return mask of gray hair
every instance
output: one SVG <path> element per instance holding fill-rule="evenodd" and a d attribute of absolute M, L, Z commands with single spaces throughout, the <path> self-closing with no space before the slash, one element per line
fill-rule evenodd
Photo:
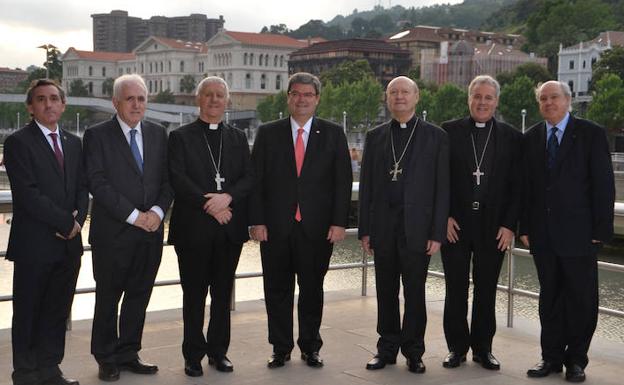
<path fill-rule="evenodd" d="M 146 85 L 144 79 L 140 75 L 136 74 L 125 74 L 115 79 L 113 86 L 113 93 L 112 97 L 115 99 L 119 99 L 122 89 L 127 83 L 134 83 L 138 85 L 143 89 L 146 97 L 148 93 Z"/>
<path fill-rule="evenodd" d="M 224 87 L 226 98 L 227 99 L 229 99 L 229 87 L 226 81 L 220 77 L 214 76 L 208 76 L 200 81 L 200 82 L 197 86 L 195 92 L 195 96 L 198 96 L 200 94 L 204 87 L 214 83 L 220 84 Z"/>
<path fill-rule="evenodd" d="M 391 80 L 388 84 L 386 89 L 386 93 L 387 93 L 391 86 L 396 82 L 400 80 L 405 80 L 411 83 L 413 87 L 416 94 L 419 94 L 419 88 L 417 83 L 412 79 L 406 76 L 398 76 Z"/>
<path fill-rule="evenodd" d="M 498 81 L 489 75 L 479 75 L 473 79 L 470 83 L 468 89 L 468 93 L 470 97 L 474 88 L 481 85 L 489 85 L 495 89 L 495 92 L 497 99 L 500 95 L 500 85 Z"/>
<path fill-rule="evenodd" d="M 315 89 L 316 94 L 319 95 L 321 91 L 321 83 L 319 79 L 315 75 L 305 72 L 300 72 L 294 74 L 289 78 L 287 92 L 290 92 L 292 85 L 297 84 L 305 84 L 312 85 Z"/>
<path fill-rule="evenodd" d="M 538 84 L 538 85 L 535 90 L 535 94 L 536 98 L 539 104 L 540 95 L 543 88 L 546 85 L 555 83 L 559 85 L 560 88 L 562 93 L 569 99 L 571 99 L 572 95 L 571 89 L 570 88 L 568 84 L 564 82 L 553 80 L 542 83 Z"/>

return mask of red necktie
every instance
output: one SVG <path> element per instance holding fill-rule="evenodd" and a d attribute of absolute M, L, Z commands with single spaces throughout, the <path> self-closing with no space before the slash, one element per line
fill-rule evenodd
<path fill-rule="evenodd" d="M 61 170 L 61 172 L 64 172 L 64 161 L 63 154 L 58 144 L 57 139 L 57 133 L 51 133 L 49 134 L 52 139 L 55 156 Z"/>
<path fill-rule="evenodd" d="M 300 176 L 305 154 L 305 148 L 303 140 L 303 135 L 304 129 L 299 127 L 298 131 L 295 146 L 295 158 L 296 162 L 297 176 Z M 300 211 L 299 205 L 297 205 L 296 213 L 295 218 L 299 223 L 302 219 Z"/>

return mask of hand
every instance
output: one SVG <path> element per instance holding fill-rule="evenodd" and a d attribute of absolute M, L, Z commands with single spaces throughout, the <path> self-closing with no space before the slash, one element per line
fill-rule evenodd
<path fill-rule="evenodd" d="M 529 238 L 528 235 L 521 235 L 520 238 L 521 242 L 523 243 L 525 247 L 529 248 L 530 246 Z"/>
<path fill-rule="evenodd" d="M 370 238 L 367 234 L 367 236 L 363 236 L 361 239 L 361 244 L 362 248 L 368 255 L 372 255 L 373 253 L 373 249 L 371 249 L 370 244 Z"/>
<path fill-rule="evenodd" d="M 328 234 L 326 239 L 329 240 L 330 243 L 334 244 L 345 239 L 346 232 L 344 227 L 339 226 L 335 226 L 331 225 L 329 229 Z"/>
<path fill-rule="evenodd" d="M 268 230 L 266 226 L 264 225 L 255 225 L 250 227 L 250 235 L 252 239 L 260 242 L 269 240 L 268 239 Z"/>
<path fill-rule="evenodd" d="M 147 217 L 147 221 L 146 226 L 149 229 L 146 231 L 152 232 L 156 231 L 159 227 L 161 222 L 160 218 L 156 212 L 150 210 L 146 212 Z"/>
<path fill-rule="evenodd" d="M 133 224 L 135 226 L 140 228 L 145 231 L 149 232 L 151 231 L 148 226 L 148 218 L 147 213 L 143 212 L 139 212 L 139 213 L 136 219 Z"/>
<path fill-rule="evenodd" d="M 204 211 L 209 214 L 213 215 L 222 211 L 229 206 L 232 200 L 231 194 L 223 193 L 208 193 L 203 196 L 208 199 L 205 203 L 203 207 Z"/>
<path fill-rule="evenodd" d="M 211 214 L 217 221 L 220 225 L 228 224 L 232 217 L 231 209 L 228 206 L 227 208 L 217 213 L 213 214 Z"/>
<path fill-rule="evenodd" d="M 426 254 L 430 256 L 436 253 L 440 250 L 441 244 L 440 242 L 432 240 L 428 240 L 427 243 L 427 247 Z"/>
<path fill-rule="evenodd" d="M 447 228 L 447 238 L 450 243 L 454 243 L 458 241 L 459 239 L 457 231 L 461 230 L 457 222 L 456 221 L 453 217 L 449 217 L 448 219 Z"/>
<path fill-rule="evenodd" d="M 63 239 L 64 240 L 69 240 L 73 238 L 81 231 L 81 227 L 79 223 L 76 221 L 74 221 L 74 225 L 71 231 L 67 237 L 64 236 L 57 232 L 57 233 L 54 234 L 59 238 Z M 77 216 L 78 210 L 73 210 L 72 214 L 74 218 Z"/>
<path fill-rule="evenodd" d="M 498 231 L 496 239 L 499 241 L 497 246 L 499 250 L 503 251 L 507 250 L 511 247 L 511 243 L 513 239 L 514 235 L 514 233 L 510 230 L 502 226 L 501 226 Z"/>

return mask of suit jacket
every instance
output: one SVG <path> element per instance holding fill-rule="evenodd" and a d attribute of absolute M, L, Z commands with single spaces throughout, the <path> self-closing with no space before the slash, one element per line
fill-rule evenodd
<path fill-rule="evenodd" d="M 168 243 L 180 246 L 189 245 L 201 246 L 207 243 L 209 233 L 221 227 L 213 217 L 202 210 L 206 200 L 205 193 L 216 193 L 215 172 L 206 143 L 201 122 L 197 121 L 170 132 L 168 148 L 169 178 L 176 196 L 171 217 Z M 243 243 L 249 239 L 247 224 L 248 220 L 248 196 L 253 186 L 253 179 L 249 147 L 245 133 L 224 123 L 222 127 L 223 143 L 220 175 L 225 179 L 221 191 L 231 195 L 232 220 L 223 227 L 232 243 Z"/>
<path fill-rule="evenodd" d="M 495 137 L 495 145 L 487 149 L 494 152 L 488 186 L 487 199 L 484 210 L 486 239 L 495 239 L 498 229 L 502 226 L 515 232 L 522 198 L 521 191 L 522 134 L 511 126 L 493 119 L 493 133 Z M 475 169 L 474 157 L 470 134 L 473 124 L 470 117 L 445 122 L 440 126 L 448 133 L 450 150 L 450 211 L 449 216 L 454 218 L 462 229 L 472 212 L 471 205 L 473 196 L 474 178 L 472 174 Z"/>
<path fill-rule="evenodd" d="M 408 172 L 401 175 L 404 179 L 404 229 L 408 248 L 414 251 L 425 252 L 428 239 L 443 242 L 446 238 L 446 229 L 449 207 L 449 159 L 447 134 L 440 128 L 421 120 L 417 126 L 410 148 L 409 164 L 406 168 Z M 376 127 L 367 133 L 366 138 L 360 175 L 359 198 L 359 238 L 369 235 L 372 249 L 391 240 L 389 232 L 393 232 L 391 225 L 389 198 L 390 170 L 389 166 L 391 157 L 390 121 Z"/>
<path fill-rule="evenodd" d="M 520 231 L 522 235 L 529 235 L 531 254 L 537 254 L 548 250 L 564 257 L 593 255 L 598 246 L 591 243 L 592 239 L 606 242 L 610 240 L 613 234 L 614 206 L 615 193 L 613 169 L 605 130 L 593 122 L 570 116 L 553 167 L 549 172 L 546 165 L 546 127 L 544 121 L 535 125 L 524 135 L 524 163 L 525 191 L 524 206 L 521 218 Z"/>
<path fill-rule="evenodd" d="M 82 161 L 81 139 L 60 129 L 58 137 L 61 141 L 64 157 L 64 170 L 61 170 L 51 147 L 34 120 L 26 126 L 9 136 L 4 143 L 4 161 L 11 186 L 13 203 L 13 215 L 6 258 L 10 260 L 31 261 L 47 261 L 65 256 L 78 257 L 84 252 L 80 233 L 68 242 L 59 238 L 54 234 L 59 233 L 66 236 L 70 233 L 74 225 L 73 211 L 78 211 L 75 219 L 82 227 L 87 215 L 89 196 Z"/>
<path fill-rule="evenodd" d="M 100 123 L 86 130 L 84 137 L 84 156 L 90 191 L 93 197 L 89 241 L 92 246 L 118 244 L 144 239 L 162 242 L 163 236 L 163 223 L 155 233 L 149 233 L 127 223 L 126 220 L 135 208 L 141 211 L 146 211 L 156 204 L 166 213 L 172 200 L 172 191 L 169 185 L 167 165 L 167 136 L 164 127 L 145 121 L 141 122 L 142 126 L 144 168 L 142 175 L 132 155 L 130 147 L 115 116 L 111 120 Z"/>
<path fill-rule="evenodd" d="M 311 238 L 325 238 L 331 225 L 347 227 L 352 185 L 352 171 L 346 138 L 341 127 L 331 122 L 314 117 L 307 144 L 301 175 L 297 178 L 293 138 L 289 117 L 260 126 L 254 144 L 251 157 L 256 179 L 256 185 L 250 205 L 250 221 L 252 225 L 265 224 L 268 228 L 269 239 L 286 238 L 291 232 L 298 202 L 302 218 L 301 224 L 307 236 Z"/>

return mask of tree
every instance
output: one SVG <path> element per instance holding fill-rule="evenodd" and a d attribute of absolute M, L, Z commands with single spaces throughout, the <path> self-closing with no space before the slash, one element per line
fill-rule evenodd
<path fill-rule="evenodd" d="M 36 67 L 30 71 L 27 79 L 19 83 L 17 87 L 16 93 L 25 93 L 29 86 L 32 81 L 38 79 L 42 79 L 46 77 L 46 69 L 41 67 Z"/>
<path fill-rule="evenodd" d="M 526 127 L 529 127 L 540 120 L 538 104 L 535 97 L 535 88 L 536 84 L 526 76 L 517 77 L 511 84 L 506 85 L 502 88 L 499 100 L 499 110 L 502 116 L 503 120 L 519 129 L 522 127 L 522 117 L 521 112 L 524 108 L 527 112 L 526 117 Z"/>
<path fill-rule="evenodd" d="M 343 82 L 342 84 L 336 85 L 330 82 L 325 85 L 321 94 L 321 99 L 317 111 L 318 115 L 324 118 L 338 122 L 342 122 L 343 116 L 343 112 L 347 112 L 347 126 L 353 129 L 368 128 L 376 119 L 382 102 L 383 88 L 374 78 L 369 76 L 353 82 Z"/>
<path fill-rule="evenodd" d="M 605 74 L 596 84 L 591 103 L 587 112 L 587 118 L 595 121 L 603 125 L 608 129 L 620 131 L 624 129 L 624 81 L 617 74 Z"/>
<path fill-rule="evenodd" d="M 367 77 L 374 77 L 374 74 L 368 62 L 364 59 L 353 61 L 347 60 L 332 68 L 323 72 L 320 76 L 320 79 L 323 84 L 331 83 L 337 85 L 344 83 L 352 83 Z"/>
<path fill-rule="evenodd" d="M 433 104 L 434 102 L 433 97 L 433 93 L 428 89 L 424 88 L 420 88 L 419 96 L 419 100 L 416 109 L 416 115 L 421 118 L 425 118 L 423 114 L 426 110 L 427 114 L 426 120 L 429 121 L 431 117 L 428 115 L 431 113 Z"/>
<path fill-rule="evenodd" d="M 281 111 L 283 116 L 288 116 L 287 99 L 286 91 L 280 91 L 279 93 L 272 95 L 268 96 L 259 102 L 256 109 L 262 122 L 266 122 L 278 119 L 279 118 L 279 114 Z"/>
<path fill-rule="evenodd" d="M 592 86 L 597 84 L 600 80 L 608 74 L 616 74 L 620 79 L 624 79 L 624 47 L 617 46 L 603 52 L 599 60 L 592 66 Z"/>
<path fill-rule="evenodd" d="M 446 83 L 439 88 L 437 92 L 433 96 L 433 103 L 428 113 L 427 120 L 439 124 L 445 121 L 468 115 L 467 92 L 460 88 L 456 85 L 451 83 Z"/>
<path fill-rule="evenodd" d="M 161 91 L 154 97 L 152 101 L 155 103 L 172 104 L 176 103 L 175 102 L 175 98 L 173 94 L 170 90 L 166 89 L 168 90 Z"/>
<path fill-rule="evenodd" d="M 263 27 L 260 33 L 282 34 L 288 34 L 290 31 L 286 25 L 287 24 L 280 23 L 282 24 L 275 25 L 271 25 L 271 26 L 267 28 L 266 26 Z"/>
<path fill-rule="evenodd" d="M 532 63 L 528 62 L 518 66 L 512 71 L 499 73 L 496 78 L 501 87 L 512 83 L 517 77 L 526 76 L 536 84 L 545 82 L 554 79 L 548 69 L 536 63 Z"/>
<path fill-rule="evenodd" d="M 194 92 L 196 85 L 195 79 L 192 75 L 188 74 L 182 77 L 180 81 L 180 90 L 185 93 L 190 94 Z"/>
<path fill-rule="evenodd" d="M 88 88 L 81 79 L 75 79 L 70 83 L 68 93 L 69 96 L 75 96 L 84 97 L 89 96 L 89 93 Z"/>
<path fill-rule="evenodd" d="M 109 77 L 105 79 L 102 85 L 103 89 L 103 94 L 105 95 L 112 96 L 113 92 L 113 89 L 114 79 Z"/>

